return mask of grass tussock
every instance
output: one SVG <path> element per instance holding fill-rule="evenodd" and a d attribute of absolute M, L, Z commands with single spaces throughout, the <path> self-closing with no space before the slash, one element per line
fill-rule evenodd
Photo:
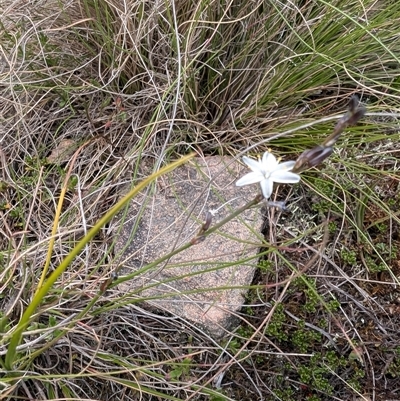
<path fill-rule="evenodd" d="M 397 385 L 400 362 L 399 323 L 399 197 L 398 128 L 400 90 L 398 25 L 400 6 L 398 2 L 368 0 L 361 2 L 329 1 L 176 1 L 92 0 L 32 2 L 5 0 L 0 6 L 0 385 L 2 399 L 191 400 L 383 400 L 400 398 Z M 290 190 L 281 185 L 277 197 L 288 200 L 291 212 L 267 211 L 259 269 L 240 315 L 241 325 L 220 342 L 176 316 L 155 314 L 142 307 L 139 293 L 120 294 L 115 286 L 104 295 L 101 286 L 118 264 L 113 248 L 113 234 L 121 222 L 117 219 L 97 223 L 116 204 L 128 185 L 144 178 L 139 167 L 145 162 L 154 165 L 152 181 L 161 167 L 194 150 L 197 154 L 254 155 L 271 147 L 276 154 L 292 159 L 326 139 L 353 94 L 358 94 L 368 113 L 358 126 L 347 128 L 326 164 L 303 173 L 301 184 Z M 51 276 L 55 282 L 43 289 Z M 92 240 L 79 243 L 88 234 Z"/>

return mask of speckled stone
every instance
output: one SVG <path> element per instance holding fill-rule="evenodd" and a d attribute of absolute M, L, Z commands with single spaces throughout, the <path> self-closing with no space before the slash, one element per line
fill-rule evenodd
<path fill-rule="evenodd" d="M 229 215 L 231 211 L 241 207 L 256 196 L 259 190 L 258 186 L 235 187 L 235 181 L 249 170 L 230 157 L 211 156 L 202 159 L 197 158 L 192 162 L 175 170 L 158 180 L 155 191 L 141 194 L 133 200 L 124 218 L 124 223 L 117 234 L 115 250 L 119 255 L 124 274 L 137 272 L 134 279 L 119 285 L 118 290 L 125 292 L 137 292 L 142 297 L 153 298 L 146 301 L 149 306 L 189 320 L 206 330 L 215 337 L 221 337 L 237 323 L 235 312 L 243 305 L 246 289 L 236 287 L 250 285 L 252 280 L 257 262 L 257 255 L 262 239 L 260 232 L 262 221 L 261 211 L 259 206 L 246 211 L 236 218 L 230 221 L 203 241 L 164 261 L 149 269 L 148 264 L 168 254 L 195 237 L 203 222 L 207 211 L 219 209 L 213 220 L 212 225 Z"/>

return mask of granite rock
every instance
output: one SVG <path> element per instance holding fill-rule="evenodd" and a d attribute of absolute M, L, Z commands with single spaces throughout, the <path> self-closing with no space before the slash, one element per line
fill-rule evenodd
<path fill-rule="evenodd" d="M 262 221 L 260 206 L 247 210 L 202 241 L 154 266 L 148 265 L 194 239 L 205 219 L 206 211 L 216 211 L 212 221 L 213 225 L 255 197 L 260 189 L 256 185 L 236 188 L 235 181 L 249 170 L 230 157 L 211 156 L 203 158 L 197 158 L 158 180 L 154 188 L 143 192 L 132 201 L 116 234 L 115 249 L 120 258 L 122 274 L 136 273 L 134 278 L 119 285 L 119 291 L 136 293 L 145 299 L 148 306 L 186 319 L 206 330 L 216 338 L 221 337 L 238 323 L 234 313 L 242 307 L 247 290 L 241 287 L 250 285 L 255 271 L 262 239 L 260 232 Z"/>

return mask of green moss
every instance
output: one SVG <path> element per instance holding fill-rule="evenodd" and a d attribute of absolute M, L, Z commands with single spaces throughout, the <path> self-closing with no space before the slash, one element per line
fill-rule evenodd
<path fill-rule="evenodd" d="M 331 372 L 327 366 L 321 366 L 318 361 L 322 359 L 321 354 L 318 353 L 311 358 L 309 365 L 303 365 L 298 368 L 298 371 L 301 382 L 308 385 L 315 390 L 323 392 L 326 394 L 331 395 L 333 392 L 333 388 L 329 381 L 329 376 Z"/>
<path fill-rule="evenodd" d="M 317 309 L 317 306 L 319 306 L 321 302 L 321 300 L 320 296 L 317 291 L 316 285 L 316 281 L 312 279 L 307 278 L 307 286 L 304 290 L 304 292 L 306 296 L 306 301 L 304 305 L 303 304 L 303 309 L 307 312 L 311 313 L 315 313 Z"/>
<path fill-rule="evenodd" d="M 298 324 L 299 329 L 295 331 L 291 337 L 291 341 L 292 343 L 300 353 L 306 353 L 314 347 L 315 343 L 319 343 L 321 340 L 321 335 L 320 333 L 305 327 L 304 321 L 299 321 Z"/>
<path fill-rule="evenodd" d="M 339 310 L 341 305 L 339 301 L 335 299 L 334 299 L 330 301 L 326 304 L 328 308 L 328 309 L 330 312 L 334 312 Z"/>
<path fill-rule="evenodd" d="M 338 227 L 336 222 L 332 221 L 331 220 L 328 224 L 328 230 L 330 234 L 333 234 L 337 232 Z"/>
<path fill-rule="evenodd" d="M 274 313 L 266 329 L 266 334 L 271 337 L 279 341 L 286 341 L 288 338 L 288 336 L 284 329 L 285 327 L 287 317 L 284 312 L 283 306 L 282 304 L 278 304 L 275 309 Z"/>
<path fill-rule="evenodd" d="M 347 265 L 352 266 L 356 264 L 357 260 L 357 255 L 355 251 L 353 251 L 343 248 L 340 252 L 340 256 L 343 263 Z"/>
<path fill-rule="evenodd" d="M 264 273 L 273 272 L 273 265 L 272 261 L 263 259 L 265 260 L 261 260 L 258 264 L 258 266 L 261 272 Z"/>
<path fill-rule="evenodd" d="M 386 265 L 382 262 L 377 260 L 369 255 L 365 255 L 364 258 L 365 263 L 371 273 L 376 273 L 386 271 L 387 269 Z"/>
<path fill-rule="evenodd" d="M 293 389 L 289 387 L 285 388 L 280 388 L 275 390 L 275 394 L 274 394 L 276 398 L 274 398 L 275 400 L 278 399 L 284 401 L 292 401 L 296 398 L 294 398 L 295 393 Z"/>

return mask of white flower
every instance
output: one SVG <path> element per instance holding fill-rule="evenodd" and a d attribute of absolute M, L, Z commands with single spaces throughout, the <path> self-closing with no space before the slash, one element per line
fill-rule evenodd
<path fill-rule="evenodd" d="M 243 161 L 252 171 L 244 176 L 236 182 L 236 186 L 241 186 L 260 182 L 263 195 L 267 200 L 271 196 L 273 189 L 273 182 L 282 183 L 297 183 L 300 179 L 299 175 L 290 171 L 295 164 L 295 161 L 289 161 L 281 163 L 276 159 L 276 157 L 269 152 L 265 152 L 261 160 L 257 161 L 248 157 L 244 156 Z"/>

